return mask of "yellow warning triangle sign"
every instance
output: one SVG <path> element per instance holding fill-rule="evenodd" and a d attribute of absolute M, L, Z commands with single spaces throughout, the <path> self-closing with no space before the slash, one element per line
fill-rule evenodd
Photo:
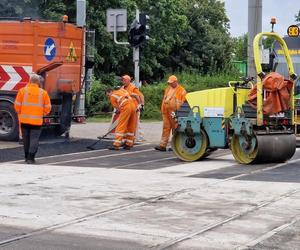
<path fill-rule="evenodd" d="M 77 61 L 77 57 L 75 49 L 73 42 L 71 42 L 69 47 L 69 51 L 67 56 L 66 59 L 68 62 L 75 62 Z"/>

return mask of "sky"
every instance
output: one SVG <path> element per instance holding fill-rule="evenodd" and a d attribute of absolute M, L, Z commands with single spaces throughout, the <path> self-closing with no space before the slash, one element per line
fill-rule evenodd
<path fill-rule="evenodd" d="M 271 31 L 271 27 L 270 20 L 273 16 L 277 18 L 277 23 L 275 26 L 274 31 L 282 35 L 286 35 L 287 29 L 289 25 L 295 24 L 294 17 L 300 9 L 300 0 L 262 0 L 262 31 Z M 225 3 L 225 7 L 227 15 L 230 20 L 230 32 L 232 36 L 236 37 L 247 33 L 248 26 L 248 0 L 223 0 Z"/>

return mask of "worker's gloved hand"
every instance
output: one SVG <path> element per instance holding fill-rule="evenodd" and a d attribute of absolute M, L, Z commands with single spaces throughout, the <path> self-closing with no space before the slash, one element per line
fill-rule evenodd
<path fill-rule="evenodd" d="M 171 118 L 176 119 L 176 113 L 175 112 L 171 112 L 170 116 L 171 114 Z"/>
<path fill-rule="evenodd" d="M 145 105 L 141 104 L 139 109 L 141 113 L 144 112 L 145 108 L 144 110 L 144 106 Z"/>

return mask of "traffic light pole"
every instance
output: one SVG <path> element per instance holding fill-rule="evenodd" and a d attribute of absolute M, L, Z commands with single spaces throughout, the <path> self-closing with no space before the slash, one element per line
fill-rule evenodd
<path fill-rule="evenodd" d="M 140 51 L 139 47 L 133 47 L 133 54 L 134 70 L 134 82 L 136 87 L 140 87 L 140 68 L 139 63 L 140 55 Z M 136 20 L 139 21 L 139 16 L 140 12 L 137 8 L 136 13 Z"/>
<path fill-rule="evenodd" d="M 133 48 L 133 54 L 134 70 L 134 82 L 137 87 L 141 87 L 139 86 L 140 84 L 139 77 L 140 73 L 139 58 L 139 47 L 135 48 Z"/>

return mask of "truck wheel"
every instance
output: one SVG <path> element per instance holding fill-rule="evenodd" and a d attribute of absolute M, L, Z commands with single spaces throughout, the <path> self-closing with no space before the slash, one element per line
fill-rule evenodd
<path fill-rule="evenodd" d="M 0 102 L 0 140 L 10 141 L 17 140 L 18 140 L 19 136 L 19 131 L 18 120 L 17 115 L 14 109 L 13 104 L 6 102 Z"/>
<path fill-rule="evenodd" d="M 72 117 L 72 95 L 70 94 L 63 94 L 62 97 L 62 111 L 60 119 L 60 125 L 56 126 L 55 130 L 57 135 L 59 136 L 70 130 Z"/>

